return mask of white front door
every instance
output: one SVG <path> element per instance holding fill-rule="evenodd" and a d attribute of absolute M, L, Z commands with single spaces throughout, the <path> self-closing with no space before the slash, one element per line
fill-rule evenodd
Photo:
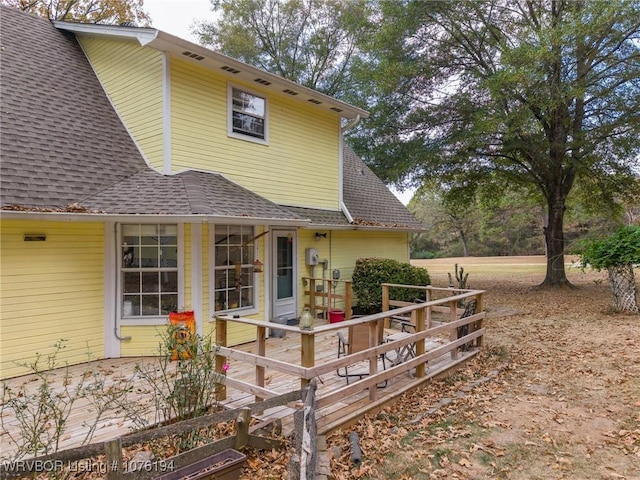
<path fill-rule="evenodd" d="M 272 313 L 272 320 L 279 318 L 293 319 L 297 317 L 297 284 L 296 280 L 297 276 L 297 266 L 296 255 L 297 249 L 296 242 L 297 238 L 295 230 L 274 230 L 272 233 L 272 251 L 271 260 L 272 264 L 270 269 L 272 277 L 271 287 Z"/>

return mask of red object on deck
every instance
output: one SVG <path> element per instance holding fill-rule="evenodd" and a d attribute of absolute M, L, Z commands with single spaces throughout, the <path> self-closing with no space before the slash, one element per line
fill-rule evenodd
<path fill-rule="evenodd" d="M 338 309 L 330 309 L 329 312 L 329 319 L 330 323 L 335 323 L 342 322 L 344 319 L 344 310 Z"/>

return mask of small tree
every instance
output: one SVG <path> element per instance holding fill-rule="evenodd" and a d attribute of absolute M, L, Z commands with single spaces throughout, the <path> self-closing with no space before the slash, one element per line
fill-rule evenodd
<path fill-rule="evenodd" d="M 633 267 L 636 264 L 640 264 L 640 226 L 628 226 L 620 229 L 616 234 L 601 240 L 590 241 L 584 245 L 581 257 L 581 263 L 583 268 L 588 266 L 597 270 L 607 269 L 611 283 L 613 296 L 613 306 L 615 311 L 623 312 L 640 313 L 637 297 L 637 289 Z"/>

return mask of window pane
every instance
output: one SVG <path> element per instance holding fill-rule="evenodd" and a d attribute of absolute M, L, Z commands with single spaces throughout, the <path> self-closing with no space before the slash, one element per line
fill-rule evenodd
<path fill-rule="evenodd" d="M 160 275 L 161 281 L 160 286 L 162 292 L 166 292 L 177 293 L 178 289 L 178 276 L 177 272 L 161 272 Z"/>
<path fill-rule="evenodd" d="M 143 272 L 142 275 L 142 292 L 148 293 L 153 292 L 159 292 L 159 278 L 160 272 Z"/>
<path fill-rule="evenodd" d="M 163 246 L 160 250 L 160 267 L 177 267 L 177 246 Z"/>
<path fill-rule="evenodd" d="M 123 295 L 123 303 L 122 310 L 123 316 L 140 316 L 140 295 Z"/>
<path fill-rule="evenodd" d="M 142 315 L 160 315 L 159 300 L 159 295 L 142 295 Z"/>
<path fill-rule="evenodd" d="M 139 250 L 141 251 L 140 267 L 145 268 L 156 268 L 159 266 L 158 259 L 158 247 L 143 247 Z"/>
<path fill-rule="evenodd" d="M 172 311 L 176 311 L 179 307 L 177 303 L 178 299 L 177 294 L 171 295 L 165 295 L 167 294 L 161 296 L 161 315 L 168 315 Z"/>
<path fill-rule="evenodd" d="M 141 277 L 140 272 L 123 272 L 123 293 L 140 293 L 141 289 Z"/>
<path fill-rule="evenodd" d="M 159 237 L 158 234 L 158 226 L 154 225 L 141 225 L 141 245 L 157 245 Z"/>

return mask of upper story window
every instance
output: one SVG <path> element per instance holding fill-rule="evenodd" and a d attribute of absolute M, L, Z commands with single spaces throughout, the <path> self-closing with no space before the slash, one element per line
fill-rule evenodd
<path fill-rule="evenodd" d="M 262 143 L 266 142 L 267 134 L 266 99 L 250 92 L 234 87 L 230 87 L 230 101 L 229 134 L 235 137 L 258 141 Z"/>

